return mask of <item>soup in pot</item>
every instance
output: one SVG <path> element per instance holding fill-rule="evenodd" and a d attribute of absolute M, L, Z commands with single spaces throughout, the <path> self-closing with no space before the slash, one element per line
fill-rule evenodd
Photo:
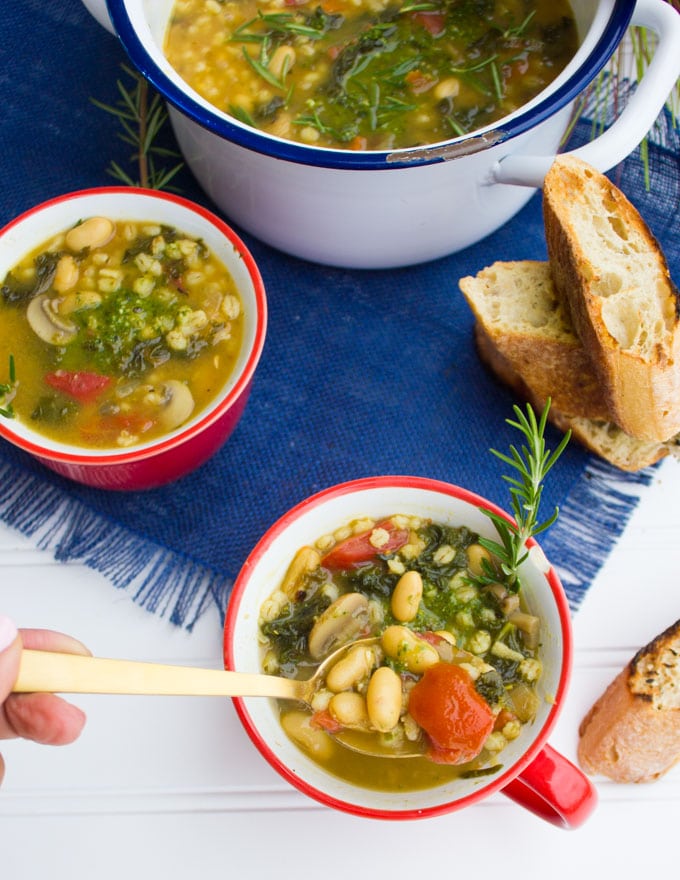
<path fill-rule="evenodd" d="M 17 263 L 0 284 L 0 318 L 4 330 L 0 338 L 0 369 L 9 364 L 9 382 L 3 384 L 3 411 L 56 441 L 81 447 L 121 449 L 158 438 L 180 427 L 216 399 L 233 370 L 241 347 L 243 318 L 241 301 L 231 275 L 204 243 L 176 229 L 151 222 L 113 221 L 106 217 L 91 217 L 52 238 Z"/>
<path fill-rule="evenodd" d="M 472 531 L 402 514 L 354 521 L 298 550 L 283 581 L 261 608 L 259 623 L 265 672 L 307 680 L 327 655 L 342 645 L 358 642 L 327 673 L 308 710 L 290 702 L 280 701 L 281 724 L 288 737 L 322 768 L 359 786 L 398 792 L 432 787 L 453 778 L 493 774 L 503 767 L 503 749 L 534 720 L 539 704 L 541 622 L 505 582 L 500 567 Z M 339 736 L 373 753 L 363 756 L 344 747 L 332 737 Z M 422 753 L 422 757 L 395 758 L 404 744 Z M 373 644 L 357 641 L 374 636 Z"/>
<path fill-rule="evenodd" d="M 319 0 L 176 0 L 166 34 L 165 53 L 170 63 L 197 93 L 221 110 L 254 127 L 282 138 L 325 147 L 362 150 L 388 150 L 440 142 L 482 128 L 516 110 L 543 90 L 569 62 L 577 48 L 576 24 L 567 0 Z"/>

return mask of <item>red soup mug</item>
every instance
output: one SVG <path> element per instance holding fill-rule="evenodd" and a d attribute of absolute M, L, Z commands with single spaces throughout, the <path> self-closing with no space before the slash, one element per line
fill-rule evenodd
<path fill-rule="evenodd" d="M 575 828 L 585 821 L 597 803 L 596 791 L 584 773 L 547 743 L 563 704 L 571 671 L 573 644 L 568 605 L 560 581 L 535 541 L 531 540 L 529 556 L 520 569 L 523 596 L 528 609 L 541 620 L 540 657 L 543 669 L 538 685 L 539 707 L 534 721 L 523 726 L 520 736 L 506 745 L 498 757 L 502 766 L 495 774 L 456 779 L 426 790 L 391 792 L 360 787 L 326 771 L 300 750 L 282 731 L 276 701 L 259 698 L 235 698 L 237 714 L 254 744 L 274 769 L 304 794 L 330 807 L 363 817 L 406 820 L 440 815 L 476 804 L 498 791 L 545 820 L 563 828 Z M 398 513 L 421 517 L 455 526 L 466 526 L 480 535 L 495 538 L 495 528 L 480 507 L 508 516 L 488 501 L 467 490 L 446 483 L 420 477 L 383 476 L 339 484 L 305 500 L 280 518 L 264 535 L 246 561 L 235 583 L 226 616 L 224 647 L 226 668 L 247 672 L 262 671 L 262 649 L 258 631 L 261 606 L 281 582 L 296 551 L 353 520 L 366 517 L 375 520 Z"/>
<path fill-rule="evenodd" d="M 231 276 L 240 298 L 243 310 L 243 332 L 241 345 L 232 368 L 224 375 L 221 389 L 207 406 L 194 412 L 184 423 L 161 437 L 129 446 L 88 447 L 55 440 L 37 431 L 30 420 L 0 418 L 0 437 L 30 454 L 43 465 L 67 478 L 96 488 L 115 490 L 137 490 L 153 488 L 179 479 L 204 463 L 221 448 L 235 428 L 245 408 L 264 343 L 267 323 L 267 304 L 264 286 L 258 267 L 242 240 L 218 217 L 201 206 L 174 194 L 133 187 L 101 187 L 61 195 L 30 209 L 0 229 L 0 282 L 26 255 L 54 240 L 64 232 L 88 217 L 104 216 L 119 224 L 128 221 L 172 227 L 205 243 Z M 23 352 L 17 352 L 17 379 L 21 382 Z M 7 364 L 0 365 L 0 382 L 6 374 Z"/>

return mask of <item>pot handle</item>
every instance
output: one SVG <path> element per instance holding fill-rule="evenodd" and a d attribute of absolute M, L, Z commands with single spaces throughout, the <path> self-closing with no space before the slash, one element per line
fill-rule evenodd
<path fill-rule="evenodd" d="M 589 816 L 597 804 L 597 793 L 594 786 L 581 770 L 549 745 L 546 744 L 529 766 L 522 771 L 518 776 L 502 789 L 502 793 L 520 805 L 547 821 L 564 829 L 574 829 L 581 825 Z"/>
<path fill-rule="evenodd" d="M 647 135 L 680 75 L 680 14 L 665 0 L 638 0 L 630 24 L 651 29 L 658 36 L 658 43 L 652 61 L 620 116 L 603 135 L 568 153 L 587 162 L 601 172 L 607 171 L 625 159 Z M 495 181 L 540 188 L 555 156 L 530 156 L 512 155 L 496 162 L 492 172 Z"/>
<path fill-rule="evenodd" d="M 88 11 L 98 22 L 102 26 L 111 33 L 115 35 L 115 31 L 111 22 L 109 14 L 106 0 L 80 0 Z"/>

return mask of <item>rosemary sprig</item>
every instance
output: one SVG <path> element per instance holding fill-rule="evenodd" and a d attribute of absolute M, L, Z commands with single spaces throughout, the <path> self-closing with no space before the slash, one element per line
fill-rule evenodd
<path fill-rule="evenodd" d="M 0 416 L 7 418 L 14 418 L 15 414 L 12 402 L 15 396 L 18 383 L 16 377 L 14 357 L 10 353 L 9 360 L 9 382 L 5 383 L 0 383 Z"/>
<path fill-rule="evenodd" d="M 313 40 L 321 39 L 329 30 L 339 26 L 342 16 L 325 13 L 320 7 L 312 15 L 289 13 L 266 13 L 258 12 L 257 16 L 245 22 L 235 29 L 231 39 L 235 42 L 261 42 L 270 38 L 275 33 L 286 35 L 300 36 Z M 252 31 L 252 27 L 260 24 L 265 30 Z"/>
<path fill-rule="evenodd" d="M 125 65 L 120 66 L 134 82 L 130 88 L 117 79 L 117 86 L 120 98 L 114 105 L 105 104 L 91 97 L 92 104 L 118 118 L 123 130 L 119 135 L 120 139 L 134 148 L 129 160 L 136 165 L 138 178 L 133 176 L 134 172 L 128 173 L 115 160 L 110 162 L 107 172 L 116 179 L 126 185 L 157 189 L 174 189 L 169 184 L 185 164 L 181 161 L 168 168 L 159 166 L 157 160 L 175 159 L 180 157 L 179 152 L 160 146 L 156 141 L 167 120 L 167 113 L 161 96 L 152 90 L 143 76 Z"/>
<path fill-rule="evenodd" d="M 518 25 L 514 27 L 510 27 L 505 30 L 503 34 L 505 38 L 516 38 L 522 36 L 523 34 L 534 17 L 536 13 L 535 10 L 528 14 L 524 20 Z"/>
<path fill-rule="evenodd" d="M 548 400 L 538 421 L 532 407 L 527 403 L 525 414 L 519 406 L 513 406 L 517 421 L 508 419 L 506 423 L 519 430 L 527 441 L 520 449 L 511 444 L 509 454 L 504 454 L 492 448 L 491 453 L 515 470 L 519 476 L 506 475 L 502 478 L 510 485 L 511 505 L 515 522 L 510 522 L 503 517 L 484 508 L 479 509 L 494 522 L 499 541 L 479 537 L 479 543 L 495 557 L 505 579 L 504 584 L 511 592 L 518 592 L 520 588 L 519 568 L 528 555 L 526 540 L 543 532 L 556 521 L 559 511 L 557 506 L 549 518 L 541 522 L 538 517 L 544 482 L 546 476 L 564 450 L 570 438 L 570 432 L 566 433 L 553 453 L 545 447 L 545 430 L 550 404 Z M 498 581 L 499 574 L 490 562 L 486 562 L 483 573 L 473 578 L 480 586 Z"/>

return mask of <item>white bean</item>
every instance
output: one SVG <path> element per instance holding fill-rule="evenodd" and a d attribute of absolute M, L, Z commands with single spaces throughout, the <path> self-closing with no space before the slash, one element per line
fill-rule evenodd
<path fill-rule="evenodd" d="M 397 673 L 388 666 L 381 666 L 373 674 L 369 682 L 366 697 L 366 705 L 369 719 L 373 727 L 381 732 L 388 732 L 394 729 L 398 722 L 400 717 L 402 705 L 401 680 Z"/>
<path fill-rule="evenodd" d="M 468 568 L 473 575 L 481 575 L 486 573 L 487 565 L 492 565 L 492 557 L 488 550 L 479 544 L 470 544 L 466 550 Z"/>
<path fill-rule="evenodd" d="M 331 699 L 328 705 L 328 709 L 333 718 L 341 724 L 348 727 L 368 727 L 369 719 L 366 701 L 362 694 L 352 691 L 344 691 L 341 693 L 336 693 Z"/>
<path fill-rule="evenodd" d="M 295 50 L 292 46 L 284 44 L 277 47 L 272 55 L 268 65 L 270 72 L 276 77 L 280 79 L 285 76 L 288 71 L 293 67 L 296 59 L 296 54 Z"/>
<path fill-rule="evenodd" d="M 53 287 L 57 292 L 62 293 L 72 289 L 77 283 L 79 276 L 79 269 L 73 257 L 69 255 L 64 255 L 59 260 L 56 267 L 53 283 Z"/>
<path fill-rule="evenodd" d="M 115 226 L 110 219 L 103 217 L 92 217 L 74 227 L 66 234 L 65 241 L 67 248 L 77 252 L 85 248 L 96 248 L 105 245 L 114 236 Z"/>
<path fill-rule="evenodd" d="M 439 655 L 435 648 L 406 627 L 395 625 L 386 628 L 381 637 L 382 646 L 386 654 L 393 659 L 405 665 L 408 670 L 416 674 L 422 674 L 426 669 L 440 661 Z"/>
<path fill-rule="evenodd" d="M 319 553 L 313 548 L 308 546 L 304 546 L 297 551 L 288 569 L 281 585 L 280 590 L 290 598 L 294 600 L 297 589 L 305 574 L 314 570 L 319 567 L 321 558 Z"/>
<path fill-rule="evenodd" d="M 311 726 L 310 721 L 311 716 L 300 709 L 285 713 L 281 717 L 281 723 L 285 733 L 313 757 L 319 760 L 329 760 L 334 750 L 335 744 L 325 731 Z"/>
<path fill-rule="evenodd" d="M 330 669 L 326 677 L 326 686 L 335 693 L 351 689 L 371 672 L 374 662 L 374 653 L 367 646 L 356 646 L 348 651 L 347 655 L 340 660 Z"/>
<path fill-rule="evenodd" d="M 391 607 L 392 613 L 397 620 L 404 622 L 412 621 L 417 615 L 423 591 L 423 581 L 419 572 L 412 570 L 403 574 L 398 581 L 391 596 Z"/>

